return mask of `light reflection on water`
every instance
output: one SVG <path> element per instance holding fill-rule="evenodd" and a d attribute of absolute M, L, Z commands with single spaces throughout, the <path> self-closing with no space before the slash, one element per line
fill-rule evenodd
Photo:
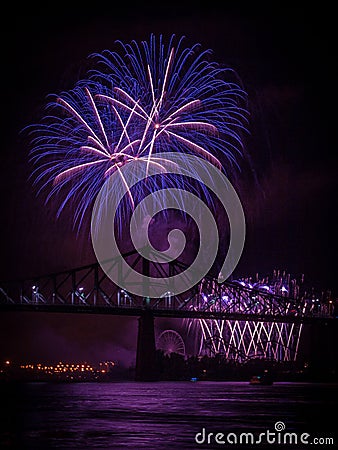
<path fill-rule="evenodd" d="M 228 433 L 233 432 L 261 432 L 274 429 L 275 422 L 283 421 L 289 431 L 314 433 L 323 436 L 334 436 L 334 416 L 330 411 L 337 397 L 337 384 L 277 383 L 271 386 L 252 386 L 245 382 L 169 382 L 147 383 L 114 383 L 76 383 L 72 384 L 30 383 L 20 385 L 2 386 L 0 390 L 3 400 L 6 393 L 7 403 L 2 402 L 1 422 L 4 429 L 0 436 L 0 449 L 18 448 L 47 449 L 53 448 L 80 449 L 161 449 L 226 448 L 226 445 L 197 445 L 194 440 L 195 435 L 204 427 L 208 431 Z"/>

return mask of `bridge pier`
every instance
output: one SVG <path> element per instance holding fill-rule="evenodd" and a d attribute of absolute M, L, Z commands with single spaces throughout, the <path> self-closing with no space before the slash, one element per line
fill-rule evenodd
<path fill-rule="evenodd" d="M 137 345 L 136 366 L 135 381 L 157 381 L 156 354 L 154 323 L 154 317 L 151 311 L 145 311 L 138 319 L 138 336 Z"/>
<path fill-rule="evenodd" d="M 322 321 L 309 325 L 310 341 L 309 355 L 310 373 L 313 378 L 319 380 L 332 378 L 333 376 L 337 377 L 338 369 L 337 360 L 338 362 L 338 352 L 336 344 L 338 337 L 338 332 L 337 321 Z"/>

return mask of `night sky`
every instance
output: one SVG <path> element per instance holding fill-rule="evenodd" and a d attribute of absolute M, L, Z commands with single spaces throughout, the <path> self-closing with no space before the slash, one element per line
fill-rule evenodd
<path fill-rule="evenodd" d="M 148 40 L 150 33 L 186 35 L 191 43 L 199 42 L 204 49 L 212 48 L 215 60 L 235 70 L 239 75 L 248 94 L 250 114 L 249 133 L 245 138 L 246 151 L 251 159 L 251 169 L 238 174 L 237 187 L 246 213 L 247 237 L 244 252 L 235 273 L 239 276 L 271 273 L 274 268 L 285 270 L 298 278 L 303 272 L 309 283 L 319 289 L 331 289 L 338 295 L 336 272 L 337 245 L 336 235 L 337 181 L 336 130 L 328 116 L 335 113 L 333 102 L 333 63 L 334 57 L 330 11 L 278 8 L 274 5 L 271 11 L 261 8 L 247 10 L 187 7 L 172 3 L 167 6 L 121 9 L 99 17 L 57 16 L 11 17 L 11 32 L 2 33 L 2 85 L 1 212 L 1 279 L 25 278 L 80 266 L 95 261 L 87 231 L 77 237 L 70 216 L 64 215 L 56 221 L 54 203 L 45 206 L 42 198 L 37 197 L 28 178 L 32 168 L 28 160 L 29 149 L 20 131 L 27 125 L 38 120 L 48 94 L 72 88 L 87 63 L 86 57 L 91 53 L 114 48 L 114 41 Z M 0 317 L 1 358 L 16 358 L 22 361 L 66 359 L 85 359 L 89 361 L 110 358 L 129 364 L 133 360 L 136 341 L 136 320 L 120 318 L 8 313 Z"/>

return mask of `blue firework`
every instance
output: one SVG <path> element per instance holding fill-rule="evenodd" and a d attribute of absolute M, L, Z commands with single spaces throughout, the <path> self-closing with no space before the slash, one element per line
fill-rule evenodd
<path fill-rule="evenodd" d="M 210 58 L 210 50 L 202 51 L 198 44 L 185 48 L 183 38 L 176 40 L 173 35 L 165 45 L 163 38 L 151 35 L 149 42 L 125 44 L 119 41 L 115 51 L 108 50 L 92 55 L 94 66 L 85 79 L 79 81 L 73 90 L 52 96 L 52 100 L 47 106 L 47 113 L 40 123 L 29 127 L 32 147 L 31 156 L 35 166 L 33 176 L 40 189 L 48 191 L 47 200 L 57 194 L 61 199 L 58 215 L 69 201 L 75 206 L 74 222 L 80 228 L 85 214 L 92 206 L 98 193 L 109 176 L 117 172 L 121 184 L 126 184 L 122 167 L 132 160 L 144 167 L 147 191 L 172 185 L 184 187 L 185 182 L 167 174 L 170 170 L 164 158 L 158 158 L 155 154 L 164 152 L 191 153 L 207 160 L 222 170 L 227 171 L 237 165 L 242 146 L 242 135 L 247 121 L 246 95 L 232 70 L 220 66 Z M 140 185 L 128 191 L 128 198 L 125 203 L 131 210 L 140 199 L 145 186 Z M 149 168 L 154 165 L 163 169 L 163 177 L 148 177 Z"/>

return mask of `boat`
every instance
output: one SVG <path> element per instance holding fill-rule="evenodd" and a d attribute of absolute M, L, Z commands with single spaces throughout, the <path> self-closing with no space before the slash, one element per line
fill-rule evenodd
<path fill-rule="evenodd" d="M 273 380 L 272 377 L 266 369 L 261 375 L 253 375 L 250 380 L 249 383 L 252 385 L 271 385 L 273 384 Z"/>

